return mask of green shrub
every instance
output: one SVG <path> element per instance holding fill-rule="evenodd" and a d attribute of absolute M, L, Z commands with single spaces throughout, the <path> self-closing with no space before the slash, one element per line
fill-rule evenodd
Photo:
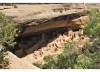
<path fill-rule="evenodd" d="M 62 53 L 56 57 L 50 57 L 52 58 L 48 57 L 46 58 L 49 58 L 47 62 L 45 64 L 41 65 L 42 64 L 36 64 L 36 63 L 34 64 L 40 67 L 40 68 L 47 69 L 60 69 L 73 68 L 74 67 L 73 63 L 74 64 L 76 60 L 77 54 L 76 55 L 73 51 L 72 53 L 73 47 L 72 49 L 73 45 L 72 43 L 66 43 L 64 49 L 63 53 Z"/>
<path fill-rule="evenodd" d="M 93 69 L 100 69 L 100 52 L 95 53 L 97 52 L 93 53 L 89 56 L 92 58 L 92 62 L 88 67 L 88 68 Z"/>
<path fill-rule="evenodd" d="M 80 51 L 82 52 L 78 54 L 74 51 L 75 49 L 74 48 L 74 44 L 72 43 L 66 43 L 64 49 L 63 53 L 60 54 L 56 57 L 51 57 L 53 56 L 46 57 L 46 63 L 42 64 L 39 64 L 35 63 L 33 64 L 43 69 L 70 69 L 68 68 L 75 69 L 83 69 L 96 68 L 100 68 L 100 51 L 97 51 L 100 50 L 100 49 L 96 48 L 96 46 L 94 49 L 92 47 L 96 44 L 91 45 L 87 45 L 86 49 L 84 51 Z M 93 52 L 91 50 L 93 49 Z M 94 50 L 95 48 L 96 50 Z"/>
<path fill-rule="evenodd" d="M 92 44 L 88 46 L 87 47 L 87 53 L 85 52 L 88 57 L 91 57 L 92 61 L 92 62 L 89 66 L 88 64 L 88 68 L 99 68 L 100 70 L 100 11 L 99 13 L 96 9 L 92 9 L 90 10 L 89 11 L 89 20 L 87 20 L 87 22 L 85 24 L 84 33 L 88 36 L 89 36 L 92 42 Z"/>
<path fill-rule="evenodd" d="M 7 47 L 8 49 L 8 47 L 12 47 L 16 44 L 15 39 L 15 38 L 17 35 L 16 31 L 17 33 L 17 29 L 15 23 L 10 20 L 2 13 L 0 13 L 0 44 L 1 44 Z"/>
<path fill-rule="evenodd" d="M 100 28 L 100 11 L 99 13 L 96 9 L 92 9 L 88 11 L 88 13 L 89 19 L 85 22 L 84 26 L 85 24 L 84 30 L 84 34 L 88 35 L 90 37 L 96 37 L 100 36 L 100 30 L 99 32 Z"/>
<path fill-rule="evenodd" d="M 0 48 L 0 68 L 4 68 L 8 66 L 7 65 L 9 64 L 8 58 L 5 57 L 7 54 L 4 49 L 5 48 Z"/>
<path fill-rule="evenodd" d="M 17 28 L 16 28 L 14 23 L 7 18 L 4 14 L 0 12 L 0 68 L 2 68 L 6 67 L 6 64 L 7 66 L 9 62 L 7 58 L 4 57 L 7 55 L 7 54 L 5 50 L 7 49 L 5 48 L 13 47 L 15 44 L 15 42 L 14 42 L 16 34 Z"/>
<path fill-rule="evenodd" d="M 86 54 L 89 58 L 90 56 L 92 60 L 92 64 L 89 65 L 88 68 L 92 68 L 93 69 L 94 68 L 95 69 L 99 68 L 100 70 L 100 39 L 96 39 L 98 40 L 93 41 L 93 44 L 87 47 L 88 51 Z"/>
<path fill-rule="evenodd" d="M 0 47 L 1 45 L 0 50 L 0 68 L 5 68 L 8 64 L 9 62 L 7 58 L 4 57 L 7 55 L 6 50 L 12 47 L 14 47 L 15 43 L 16 45 L 15 38 L 17 35 L 17 29 L 15 23 L 8 19 L 4 14 L 0 12 Z"/>
<path fill-rule="evenodd" d="M 94 40 L 92 44 L 88 47 L 90 51 L 90 52 L 95 53 L 96 52 L 100 52 L 100 38 L 96 39 L 98 40 Z"/>
<path fill-rule="evenodd" d="M 88 68 L 88 64 L 89 66 L 92 62 L 92 59 L 85 55 L 86 54 L 82 54 L 78 56 L 76 60 L 76 64 L 74 64 L 74 68 L 77 69 L 77 68 L 80 69 Z"/>

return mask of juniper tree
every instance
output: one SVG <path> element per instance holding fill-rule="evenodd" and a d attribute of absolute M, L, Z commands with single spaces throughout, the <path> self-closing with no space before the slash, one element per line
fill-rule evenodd
<path fill-rule="evenodd" d="M 12 47 L 16 44 L 15 39 L 15 38 L 17 35 L 17 29 L 15 23 L 7 18 L 4 14 L 0 12 L 0 44 L 7 47 Z"/>

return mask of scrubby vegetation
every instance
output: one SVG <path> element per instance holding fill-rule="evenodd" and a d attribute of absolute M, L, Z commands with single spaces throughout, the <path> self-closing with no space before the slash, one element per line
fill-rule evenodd
<path fill-rule="evenodd" d="M 78 54 L 75 50 L 75 44 L 73 43 L 65 43 L 64 51 L 59 55 L 55 57 L 49 57 L 51 56 L 46 57 L 46 61 L 45 59 L 46 62 L 43 64 L 36 64 L 36 63 L 34 64 L 43 69 L 70 69 L 68 68 L 75 69 L 89 69 L 93 68 L 95 69 L 100 68 L 100 30 L 99 32 L 100 28 L 100 11 L 99 13 L 96 9 L 92 9 L 92 10 L 87 11 L 89 12 L 88 16 L 89 14 L 89 19 L 85 22 L 84 27 L 84 35 L 88 36 L 90 38 L 90 42 L 84 46 L 84 47 Z"/>
<path fill-rule="evenodd" d="M 66 43 L 64 49 L 63 53 L 62 53 L 56 57 L 50 57 L 52 58 L 49 57 L 47 61 L 46 59 L 47 62 L 46 63 L 42 65 L 38 64 L 34 64 L 36 65 L 40 67 L 40 68 L 47 69 L 71 69 L 69 68 L 73 69 L 78 68 L 79 69 L 80 68 L 84 69 L 82 68 L 88 68 L 88 64 L 89 66 L 92 62 L 92 59 L 86 55 L 85 56 L 84 52 L 79 53 L 79 54 L 74 51 L 75 49 L 75 45 L 74 47 L 72 43 Z"/>
<path fill-rule="evenodd" d="M 6 65 L 8 64 L 8 59 L 4 57 L 8 54 L 6 54 L 6 50 L 8 50 L 10 48 L 14 47 L 15 43 L 16 45 L 15 38 L 17 35 L 16 31 L 17 33 L 17 29 L 14 23 L 15 22 L 13 22 L 7 18 L 4 14 L 0 12 L 0 67 L 1 65 L 0 69 L 1 68 Z"/>
<path fill-rule="evenodd" d="M 13 41 L 15 40 L 15 38 L 17 35 L 16 31 L 17 33 L 17 30 L 16 25 L 13 23 L 15 22 L 13 22 L 6 17 L 3 13 L 0 13 L 0 44 L 7 47 L 8 49 L 8 47 L 12 47 L 17 43 Z"/>
<path fill-rule="evenodd" d="M 48 62 L 42 65 L 38 65 L 40 64 L 37 65 L 41 67 L 40 68 L 46 69 L 50 68 L 48 69 L 52 69 L 55 68 L 53 69 L 65 68 L 63 69 L 69 68 L 73 68 L 73 64 L 75 61 L 77 54 L 74 54 L 74 52 L 72 52 L 72 46 L 74 46 L 70 43 L 68 44 L 66 44 L 64 49 L 63 53 L 59 55 L 55 58 L 56 57 L 46 57 L 49 59 L 45 60 Z"/>
<path fill-rule="evenodd" d="M 4 68 L 8 66 L 7 65 L 9 64 L 8 58 L 4 57 L 8 54 L 5 52 L 3 51 L 5 50 L 1 50 L 0 53 L 0 68 Z"/>
<path fill-rule="evenodd" d="M 100 30 L 99 32 L 100 28 L 100 12 L 99 12 L 95 9 L 91 9 L 93 10 L 89 10 L 88 13 L 88 17 L 89 17 L 87 21 L 85 22 L 84 27 L 84 34 L 85 34 L 90 37 L 100 37 Z"/>

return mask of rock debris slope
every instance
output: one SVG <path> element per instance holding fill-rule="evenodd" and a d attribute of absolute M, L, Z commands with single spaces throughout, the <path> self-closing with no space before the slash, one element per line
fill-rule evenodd
<path fill-rule="evenodd" d="M 26 56 L 20 59 L 26 60 L 32 63 L 34 62 L 34 63 L 38 62 L 36 63 L 44 63 L 44 57 L 47 56 L 54 56 L 59 54 L 62 53 L 64 46 L 64 44 L 68 42 L 73 42 L 71 41 L 76 42 L 76 46 L 77 46 L 75 50 L 76 52 L 80 52 L 78 51 L 85 46 L 83 45 L 89 41 L 89 38 L 82 36 L 79 35 L 82 34 L 78 31 L 74 32 L 73 31 L 69 31 L 69 33 L 68 34 L 64 33 L 63 35 L 58 35 L 57 39 L 56 37 L 51 43 L 51 41 L 45 46 L 41 48 Z"/>

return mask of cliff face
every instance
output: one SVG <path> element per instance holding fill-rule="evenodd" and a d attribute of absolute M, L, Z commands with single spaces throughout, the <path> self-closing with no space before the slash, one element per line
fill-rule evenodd
<path fill-rule="evenodd" d="M 4 13 L 5 13 L 6 17 L 7 16 L 15 22 L 16 22 L 16 24 L 20 27 L 21 31 L 22 32 L 18 35 L 23 36 L 31 35 L 32 33 L 44 31 L 51 29 L 58 28 L 66 27 L 67 28 L 72 28 L 76 29 L 82 27 L 79 25 L 83 24 L 80 22 L 80 17 L 85 16 L 86 16 L 86 13 L 84 11 L 85 9 L 83 8 L 92 8 L 92 7 L 96 8 L 98 7 L 94 4 L 88 5 L 87 3 L 86 5 L 82 4 L 15 4 L 15 6 L 0 6 L 0 11 Z"/>
<path fill-rule="evenodd" d="M 84 48 L 84 46 L 89 40 L 89 38 L 82 36 L 83 34 L 83 30 L 81 29 L 83 25 L 82 25 L 85 19 L 86 20 L 87 18 L 86 9 L 91 8 L 97 8 L 98 10 L 99 6 L 97 4 L 97 6 L 94 4 L 89 5 L 79 4 L 16 4 L 15 3 L 16 7 L 12 6 L 0 6 L 0 12 L 2 12 L 9 18 L 14 21 L 19 26 L 20 31 L 22 32 L 18 35 L 22 37 L 20 38 L 19 39 L 15 49 L 11 52 L 14 52 L 12 53 L 10 52 L 8 52 L 9 59 L 11 63 L 9 66 L 11 68 L 32 68 L 37 69 L 37 67 L 33 66 L 33 60 L 35 64 L 35 62 L 38 62 L 42 63 L 45 61 L 43 60 L 45 56 L 54 56 L 61 53 L 63 51 L 64 45 L 65 43 L 72 42 L 72 41 L 76 43 L 76 47 L 75 50 L 77 53 Z M 12 54 L 14 53 L 15 54 L 15 55 Z M 63 28 L 65 29 L 62 29 Z M 56 29 L 58 30 L 55 30 Z M 75 31 L 76 30 L 78 31 Z M 37 33 L 39 34 L 36 34 Z M 32 35 L 33 34 L 35 35 Z M 26 37 L 27 36 L 29 37 Z"/>

